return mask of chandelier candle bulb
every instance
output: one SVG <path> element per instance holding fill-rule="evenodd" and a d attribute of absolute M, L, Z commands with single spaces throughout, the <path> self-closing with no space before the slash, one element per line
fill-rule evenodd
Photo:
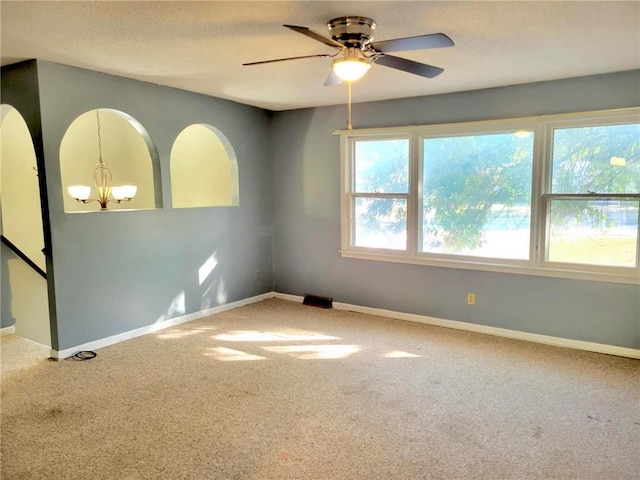
<path fill-rule="evenodd" d="M 133 198 L 136 195 L 137 191 L 137 186 L 133 185 L 124 185 L 121 187 L 124 194 L 124 198 L 129 199 Z"/>
<path fill-rule="evenodd" d="M 129 200 L 134 197 L 137 192 L 137 186 L 133 185 L 124 185 L 120 186 L 116 186 L 112 187 L 111 192 L 112 196 L 118 203 L 125 200 Z"/>
<path fill-rule="evenodd" d="M 90 196 L 91 192 L 91 187 L 82 185 L 77 185 L 73 186 L 69 186 L 67 189 L 70 196 L 79 201 L 87 200 Z"/>
<path fill-rule="evenodd" d="M 115 187 L 112 187 L 112 194 L 113 198 L 117 201 L 121 201 L 125 198 L 124 187 L 117 186 L 113 186 Z"/>

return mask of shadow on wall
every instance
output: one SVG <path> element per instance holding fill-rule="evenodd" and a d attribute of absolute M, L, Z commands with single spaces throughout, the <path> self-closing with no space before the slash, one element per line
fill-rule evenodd
<path fill-rule="evenodd" d="M 204 310 L 219 305 L 225 304 L 228 299 L 228 293 L 225 284 L 225 279 L 219 274 L 214 276 L 214 272 L 219 262 L 217 257 L 218 251 L 217 249 L 211 256 L 207 258 L 200 268 L 198 273 L 199 279 L 199 286 L 201 290 L 201 309 Z"/>
<path fill-rule="evenodd" d="M 187 294 L 185 290 L 178 292 L 169 304 L 164 312 L 156 320 L 157 323 L 186 315 L 188 310 L 202 311 L 226 304 L 229 299 L 229 293 L 225 284 L 223 273 L 220 268 L 220 256 L 219 249 L 217 249 L 203 261 L 197 269 L 191 269 L 186 273 L 187 278 L 183 279 L 186 285 L 192 286 L 197 280 L 197 287 L 194 291 L 199 292 L 198 298 L 187 298 Z M 194 290 L 190 286 L 189 290 Z"/>
<path fill-rule="evenodd" d="M 195 290 L 200 292 L 199 305 L 191 305 L 194 301 L 188 301 L 185 290 L 180 291 L 172 300 L 166 310 L 161 316 L 157 318 L 156 323 L 175 318 L 185 315 L 187 311 L 187 303 L 196 308 L 196 311 L 200 311 L 226 304 L 228 299 L 228 293 L 225 286 L 225 281 L 217 267 L 219 266 L 218 249 L 211 253 L 198 268 L 187 272 L 188 278 L 185 280 L 187 285 L 192 285 L 197 278 L 197 282 L 198 288 Z"/>
<path fill-rule="evenodd" d="M 156 323 L 171 319 L 185 315 L 186 311 L 186 297 L 184 289 L 176 295 L 172 300 L 169 305 L 167 309 L 156 321 Z"/>

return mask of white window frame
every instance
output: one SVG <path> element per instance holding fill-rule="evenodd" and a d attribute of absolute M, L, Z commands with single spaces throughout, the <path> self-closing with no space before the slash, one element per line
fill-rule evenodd
<path fill-rule="evenodd" d="M 396 252 L 402 255 L 406 255 L 406 250 L 382 249 L 377 249 L 369 247 L 358 247 L 353 245 L 355 237 L 355 219 L 351 214 L 351 207 L 357 198 L 372 198 L 376 199 L 391 198 L 402 198 L 406 199 L 407 205 L 407 247 L 409 247 L 411 240 L 409 223 L 411 218 L 413 217 L 411 205 L 411 191 L 413 183 L 412 178 L 412 174 L 414 167 L 411 160 L 413 157 L 411 150 L 414 144 L 410 135 L 395 134 L 391 135 L 377 135 L 364 139 L 373 141 L 396 140 L 409 140 L 409 172 L 408 189 L 407 193 L 393 192 L 386 193 L 372 192 L 368 193 L 355 191 L 355 147 L 356 139 L 348 140 L 348 146 L 351 160 L 348 166 L 348 177 L 349 184 L 347 188 L 349 199 L 350 210 L 349 217 L 350 227 L 348 230 L 347 244 L 352 245 L 352 248 L 364 251 L 384 253 L 392 255 Z M 357 140 L 362 141 L 362 136 Z"/>
<path fill-rule="evenodd" d="M 546 260 L 548 229 L 548 217 L 549 199 L 567 195 L 551 193 L 551 169 L 554 129 L 634 123 L 640 123 L 640 108 L 623 109 L 495 120 L 449 124 L 351 130 L 341 130 L 334 133 L 341 135 L 341 255 L 346 258 L 352 258 L 452 268 L 488 271 L 633 284 L 640 284 L 640 258 L 636 262 L 636 267 L 632 268 L 552 262 Z M 519 130 L 531 130 L 534 134 L 532 176 L 530 249 L 529 259 L 524 260 L 502 259 L 422 252 L 418 248 L 422 195 L 422 143 L 425 138 L 464 136 L 495 133 L 514 132 Z M 354 173 L 355 142 L 365 140 L 379 140 L 408 138 L 410 143 L 409 150 L 409 191 L 407 195 L 407 250 L 399 250 L 359 247 L 353 245 L 354 223 L 352 204 L 357 195 L 354 191 L 355 182 Z M 593 195 L 584 194 L 585 199 L 619 197 L 613 194 Z M 623 196 L 640 200 L 640 192 Z M 394 197 L 400 197 L 404 194 L 390 194 Z M 635 249 L 640 257 L 640 245 Z"/>

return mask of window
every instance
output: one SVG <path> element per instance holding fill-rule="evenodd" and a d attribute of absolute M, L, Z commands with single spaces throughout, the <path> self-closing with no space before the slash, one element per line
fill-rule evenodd
<path fill-rule="evenodd" d="M 623 110 L 458 124 L 342 132 L 342 256 L 398 262 L 632 283 L 640 283 L 639 256 L 640 174 L 640 109 Z"/>
<path fill-rule="evenodd" d="M 640 192 L 640 164 L 639 159 L 640 124 L 593 125 L 567 128 L 561 126 L 552 127 L 551 178 L 550 194 L 546 195 L 548 220 L 546 261 L 572 264 L 576 267 L 583 265 L 594 265 L 635 268 L 638 261 L 638 216 L 640 199 L 632 195 Z"/>
<path fill-rule="evenodd" d="M 370 140 L 361 141 L 354 144 L 354 184 L 353 193 L 354 228 L 353 245 L 360 247 L 366 247 L 405 250 L 407 246 L 407 210 L 409 186 L 409 140 L 405 138 Z"/>
<path fill-rule="evenodd" d="M 533 136 L 528 132 L 518 134 L 502 132 L 450 137 L 423 138 L 422 187 L 421 252 L 445 253 L 478 257 L 525 259 L 529 257 L 533 150 Z"/>

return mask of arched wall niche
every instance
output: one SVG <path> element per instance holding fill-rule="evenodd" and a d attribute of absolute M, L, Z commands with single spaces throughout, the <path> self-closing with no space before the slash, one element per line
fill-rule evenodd
<path fill-rule="evenodd" d="M 16 246 L 32 261 L 45 272 L 46 262 L 42 250 L 44 246 L 44 238 L 36 155 L 30 131 L 24 119 L 17 109 L 7 104 L 1 104 L 0 109 L 0 180 L 1 230 L 3 235 Z"/>
<path fill-rule="evenodd" d="M 225 135 L 213 126 L 205 124 L 192 124 L 184 129 L 176 138 L 172 147 L 170 159 L 170 170 L 172 194 L 172 204 L 174 208 L 210 207 L 221 206 L 239 206 L 239 188 L 237 159 L 233 148 Z"/>
<path fill-rule="evenodd" d="M 83 113 L 70 124 L 61 142 L 60 151 L 60 164 L 63 192 L 64 212 L 100 211 L 100 205 L 94 201 L 83 204 L 72 198 L 67 189 L 71 185 L 82 185 L 91 186 L 91 199 L 97 198 L 96 187 L 93 182 L 93 172 L 99 160 L 98 117 L 95 112 L 99 112 L 102 159 L 112 173 L 112 186 L 129 185 L 137 185 L 137 193 L 131 200 L 120 203 L 114 201 L 108 202 L 108 210 L 134 210 L 159 208 L 161 205 L 159 165 L 158 153 L 148 133 L 138 121 L 126 113 L 112 109 L 101 108 Z"/>

